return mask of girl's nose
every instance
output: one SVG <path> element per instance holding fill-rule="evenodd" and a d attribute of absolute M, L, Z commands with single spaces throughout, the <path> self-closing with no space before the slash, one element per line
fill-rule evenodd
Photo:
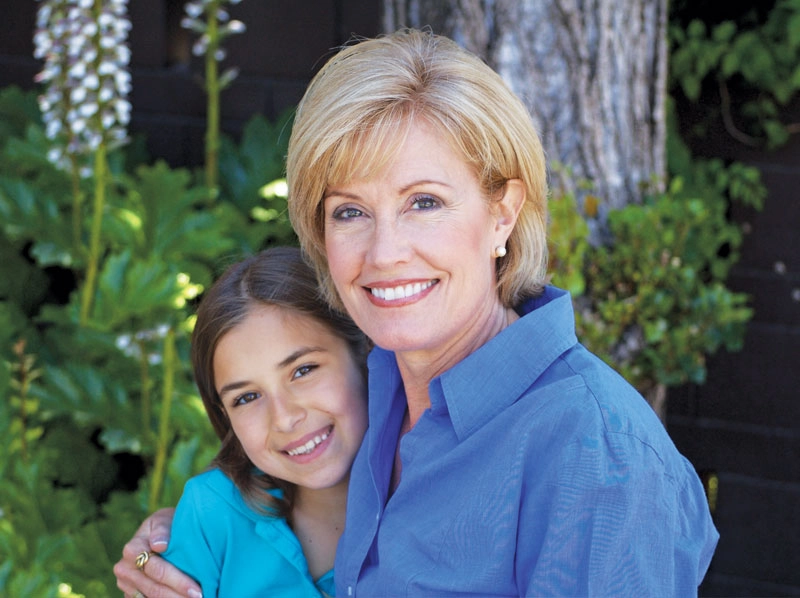
<path fill-rule="evenodd" d="M 301 406 L 290 396 L 283 395 L 270 396 L 270 423 L 274 429 L 284 432 L 291 432 L 297 424 L 303 421 L 306 415 L 305 409 Z"/>

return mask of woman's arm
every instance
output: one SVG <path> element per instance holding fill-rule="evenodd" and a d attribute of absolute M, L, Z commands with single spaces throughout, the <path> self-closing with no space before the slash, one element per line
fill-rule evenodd
<path fill-rule="evenodd" d="M 149 598 L 200 598 L 202 594 L 199 585 L 175 567 L 153 553 L 161 553 L 165 551 L 170 537 L 170 531 L 175 509 L 166 508 L 155 512 L 145 520 L 128 543 L 124 546 L 121 560 L 115 564 L 113 570 L 117 580 L 117 585 L 127 598 L 132 598 L 139 592 Z M 135 562 L 138 555 L 148 550 L 152 555 L 141 571 L 137 569 Z"/>

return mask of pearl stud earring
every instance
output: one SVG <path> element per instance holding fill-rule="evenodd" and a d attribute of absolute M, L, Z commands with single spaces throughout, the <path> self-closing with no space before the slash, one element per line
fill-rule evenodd
<path fill-rule="evenodd" d="M 495 248 L 495 250 L 494 254 L 496 258 L 500 258 L 504 257 L 507 253 L 505 246 L 501 245 L 500 245 Z"/>

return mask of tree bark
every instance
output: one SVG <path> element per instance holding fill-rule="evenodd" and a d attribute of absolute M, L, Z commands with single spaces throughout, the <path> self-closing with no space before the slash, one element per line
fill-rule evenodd
<path fill-rule="evenodd" d="M 655 383 L 643 392 L 644 397 L 658 416 L 661 421 L 666 425 L 667 409 L 667 387 L 661 383 Z"/>
<path fill-rule="evenodd" d="M 498 71 L 529 108 L 540 133 L 551 166 L 558 162 L 570 170 L 569 176 L 558 176 L 557 185 L 578 193 L 577 183 L 588 179 L 593 185 L 592 193 L 600 198 L 601 218 L 609 209 L 640 201 L 645 186 L 660 188 L 665 177 L 665 109 L 667 62 L 667 0 L 409 0 L 384 0 L 383 27 L 387 32 L 406 26 L 419 28 L 429 26 L 434 32 L 445 34 L 478 55 Z"/>

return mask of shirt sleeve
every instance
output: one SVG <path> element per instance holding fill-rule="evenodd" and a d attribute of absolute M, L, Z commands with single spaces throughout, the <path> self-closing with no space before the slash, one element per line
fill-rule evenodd
<path fill-rule="evenodd" d="M 702 486 L 691 465 L 673 448 L 666 457 L 633 436 L 624 434 L 578 436 L 550 466 L 551 485 L 540 496 L 522 496 L 517 556 L 518 584 L 522 595 L 641 596 L 694 596 L 704 576 L 719 537 L 712 523 Z"/>
<path fill-rule="evenodd" d="M 209 597 L 218 595 L 221 570 L 221 555 L 224 548 L 224 538 L 214 538 L 214 511 L 221 512 L 218 496 L 196 478 L 188 481 L 175 511 L 169 545 L 163 556 L 170 562 L 191 577 L 201 585 L 203 595 Z"/>

